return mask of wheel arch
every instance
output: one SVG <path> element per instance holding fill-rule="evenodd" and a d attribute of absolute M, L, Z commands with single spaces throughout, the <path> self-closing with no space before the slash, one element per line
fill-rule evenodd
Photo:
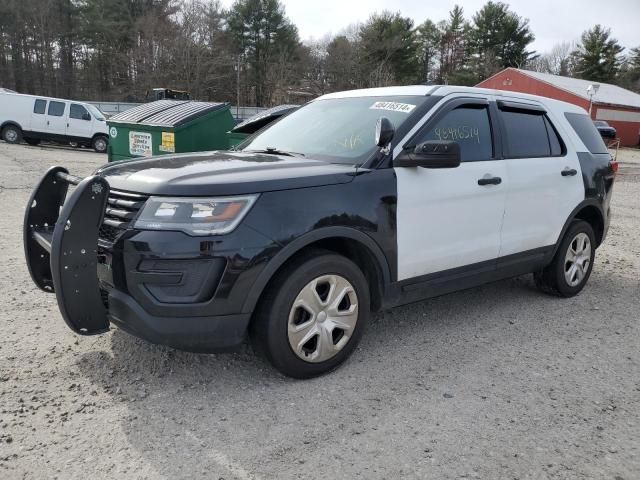
<path fill-rule="evenodd" d="M 319 249 L 328 250 L 342 255 L 350 259 L 360 268 L 367 279 L 371 290 L 372 311 L 380 308 L 383 295 L 391 281 L 391 274 L 388 262 L 382 250 L 375 241 L 363 232 L 347 227 L 326 227 L 303 235 L 290 243 L 271 259 L 252 287 L 244 303 L 242 313 L 252 313 L 274 276 L 292 260 L 301 254 L 312 249 Z"/>
<path fill-rule="evenodd" d="M 593 228 L 596 239 L 596 248 L 600 246 L 604 236 L 605 222 L 605 217 L 600 204 L 594 199 L 587 199 L 582 202 L 573 210 L 562 229 L 555 246 L 553 254 L 555 254 L 566 232 L 573 221 L 578 220 L 583 220 L 590 224 Z"/>
<path fill-rule="evenodd" d="M 16 127 L 20 129 L 21 132 L 25 131 L 24 130 L 22 126 L 17 122 L 13 120 L 8 120 L 0 124 L 0 132 L 6 127 L 11 125 Z"/>
<path fill-rule="evenodd" d="M 100 132 L 95 132 L 91 138 L 91 142 L 92 144 L 94 140 L 99 137 L 103 137 L 107 140 L 107 144 L 109 140 L 109 135 L 108 133 Z"/>

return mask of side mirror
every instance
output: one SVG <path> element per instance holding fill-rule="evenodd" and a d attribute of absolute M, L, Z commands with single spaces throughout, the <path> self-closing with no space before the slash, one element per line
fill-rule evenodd
<path fill-rule="evenodd" d="M 82 119 L 86 121 L 90 121 L 91 119 L 91 117 L 89 113 L 85 113 L 82 115 Z"/>
<path fill-rule="evenodd" d="M 377 121 L 376 125 L 375 140 L 376 145 L 380 147 L 386 147 L 390 143 L 393 138 L 395 131 L 394 127 L 392 123 L 388 118 L 384 117 L 380 117 Z"/>
<path fill-rule="evenodd" d="M 448 141 L 427 141 L 418 145 L 412 150 L 406 150 L 400 153 L 394 161 L 394 167 L 412 167 L 435 168 L 457 168 L 460 164 L 460 148 L 458 142 Z"/>

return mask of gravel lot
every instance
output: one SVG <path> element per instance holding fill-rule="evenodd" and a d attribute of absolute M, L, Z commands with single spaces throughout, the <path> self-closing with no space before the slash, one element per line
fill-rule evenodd
<path fill-rule="evenodd" d="M 75 174 L 86 175 L 107 158 L 85 150 L 15 146 L 0 142 L 0 269 L 0 478 L 151 478 L 272 479 L 361 478 L 606 479 L 640 479 L 640 151 L 621 151 L 621 167 L 614 193 L 614 217 L 606 243 L 597 253 L 594 272 L 584 292 L 566 301 L 537 293 L 529 275 L 419 303 L 375 316 L 357 352 L 344 367 L 330 375 L 310 381 L 295 381 L 280 376 L 248 350 L 235 354 L 197 355 L 149 345 L 117 330 L 103 336 L 84 338 L 74 335 L 61 320 L 54 297 L 36 289 L 29 278 L 22 251 L 23 210 L 34 185 L 49 165 L 62 164 Z"/>

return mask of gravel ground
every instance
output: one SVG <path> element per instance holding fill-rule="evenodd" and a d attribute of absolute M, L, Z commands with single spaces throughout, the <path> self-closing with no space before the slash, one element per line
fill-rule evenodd
<path fill-rule="evenodd" d="M 321 378 L 302 382 L 281 377 L 248 350 L 236 354 L 196 355 L 147 344 L 120 331 L 89 338 L 76 337 L 62 322 L 54 296 L 38 291 L 29 279 L 22 251 L 22 212 L 33 186 L 49 165 L 62 164 L 75 174 L 86 175 L 107 157 L 83 150 L 13 146 L 0 142 L 0 269 L 0 478 L 154 478 L 269 479 L 361 478 L 606 479 L 640 479 L 640 182 L 640 151 L 621 151 L 621 169 L 615 187 L 613 220 L 605 246 L 598 250 L 593 275 L 583 293 L 566 301 L 537 293 L 529 276 L 501 282 L 404 307 L 374 317 L 358 351 L 342 369 Z"/>

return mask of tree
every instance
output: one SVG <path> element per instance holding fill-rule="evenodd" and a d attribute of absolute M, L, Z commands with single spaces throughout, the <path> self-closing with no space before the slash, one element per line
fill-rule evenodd
<path fill-rule="evenodd" d="M 622 61 L 620 55 L 623 50 L 616 39 L 612 38 L 610 29 L 603 27 L 600 25 L 596 25 L 591 29 L 583 32 L 580 43 L 572 54 L 575 64 L 575 75 L 580 78 L 598 82 L 613 82 L 620 68 Z"/>
<path fill-rule="evenodd" d="M 402 16 L 398 13 L 385 12 L 373 14 L 366 23 L 362 25 L 359 33 L 363 67 L 370 72 L 369 81 L 369 86 L 383 86 L 392 83 L 406 83 L 415 81 L 417 69 L 416 60 L 417 47 L 413 20 Z"/>
<path fill-rule="evenodd" d="M 327 67 L 328 81 L 331 89 L 336 91 L 352 89 L 357 86 L 357 76 L 356 67 L 358 64 L 356 55 L 356 45 L 343 34 L 334 38 L 327 46 L 326 69 Z"/>
<path fill-rule="evenodd" d="M 282 64 L 294 60 L 300 46 L 297 29 L 285 15 L 283 6 L 279 0 L 237 0 L 233 5 L 228 15 L 228 27 L 234 41 L 236 52 L 247 60 L 249 81 L 254 87 L 254 99 L 257 106 L 270 105 L 273 93 L 278 86 L 274 82 L 282 77 Z"/>
<path fill-rule="evenodd" d="M 618 80 L 620 85 L 626 88 L 640 93 L 640 47 L 637 47 L 630 50 L 629 54 L 625 58 L 621 67 Z"/>
<path fill-rule="evenodd" d="M 451 83 L 466 83 L 461 81 L 462 71 L 467 60 L 467 49 L 468 25 L 464 18 L 464 12 L 461 6 L 455 5 L 453 9 L 449 12 L 449 19 L 438 24 L 441 39 L 440 44 L 440 64 L 437 79 L 438 83 L 442 83 L 446 84 Z"/>
<path fill-rule="evenodd" d="M 535 52 L 526 49 L 536 39 L 529 26 L 529 21 L 520 17 L 509 9 L 508 5 L 501 2 L 488 1 L 474 16 L 469 34 L 469 39 L 474 59 L 474 71 L 479 82 L 503 68 L 512 67 L 521 68 L 535 56 Z"/>
<path fill-rule="evenodd" d="M 440 44 L 442 39 L 442 34 L 440 30 L 434 22 L 428 19 L 417 28 L 416 37 L 420 69 L 420 80 L 423 82 L 435 82 L 437 74 L 435 67 L 436 62 L 440 48 Z"/>

